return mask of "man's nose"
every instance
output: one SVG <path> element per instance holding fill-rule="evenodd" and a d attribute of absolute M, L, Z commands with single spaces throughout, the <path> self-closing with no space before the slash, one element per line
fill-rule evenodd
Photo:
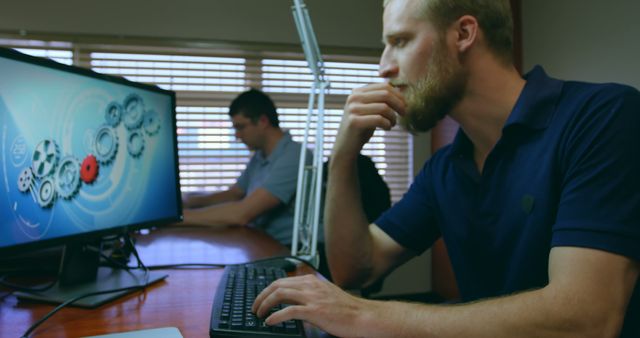
<path fill-rule="evenodd" d="M 398 76 L 399 69 L 397 63 L 386 48 L 380 59 L 379 68 L 379 76 L 386 79 L 392 79 Z"/>

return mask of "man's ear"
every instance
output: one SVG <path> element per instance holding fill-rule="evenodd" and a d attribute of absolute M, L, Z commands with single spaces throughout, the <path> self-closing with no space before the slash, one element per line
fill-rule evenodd
<path fill-rule="evenodd" d="M 475 17 L 468 15 L 464 15 L 457 20 L 454 27 L 457 34 L 456 47 L 459 53 L 464 53 L 475 44 L 479 34 L 479 25 L 477 20 Z"/>
<path fill-rule="evenodd" d="M 258 120 L 258 124 L 262 127 L 266 127 L 266 126 L 270 125 L 270 122 L 267 116 L 265 115 L 261 115 Z"/>

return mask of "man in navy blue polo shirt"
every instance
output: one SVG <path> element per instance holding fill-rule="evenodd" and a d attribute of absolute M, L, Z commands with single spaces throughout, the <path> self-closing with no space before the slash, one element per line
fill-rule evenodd
<path fill-rule="evenodd" d="M 464 304 L 439 306 L 365 300 L 348 295 L 334 285 L 306 276 L 276 281 L 259 296 L 253 308 L 261 316 L 267 315 L 270 307 L 279 302 L 295 304 L 266 318 L 269 325 L 291 318 L 304 319 L 337 336 L 402 337 L 640 337 L 640 295 L 637 286 L 640 256 L 640 109 L 640 93 L 628 86 L 559 81 L 548 77 L 539 66 L 522 78 L 512 62 L 512 23 L 508 0 L 387 0 L 383 20 L 385 50 L 381 58 L 381 75 L 390 81 L 383 84 L 373 84 L 354 91 L 349 98 L 330 164 L 325 229 L 326 248 L 333 279 L 340 287 L 356 287 L 369 284 L 428 247 L 441 236 L 447 245 Z M 401 122 L 410 131 L 426 131 L 447 114 L 462 126 L 453 143 L 436 153 L 424 166 L 403 198 L 372 224 L 366 223 L 357 194 L 356 155 L 377 128 L 388 129 L 396 125 L 396 112 Z"/>

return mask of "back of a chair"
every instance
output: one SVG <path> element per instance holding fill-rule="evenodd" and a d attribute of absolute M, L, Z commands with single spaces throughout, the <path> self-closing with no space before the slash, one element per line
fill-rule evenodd
<path fill-rule="evenodd" d="M 360 189 L 363 206 L 368 221 L 372 223 L 385 211 L 391 207 L 391 202 L 390 189 L 379 173 L 373 161 L 367 156 L 363 155 L 359 155 L 358 160 L 358 173 L 360 185 Z"/>
<path fill-rule="evenodd" d="M 365 155 L 359 154 L 357 161 L 358 178 L 360 185 L 360 192 L 363 208 L 368 221 L 372 223 L 385 211 L 391 207 L 391 197 L 389 187 L 380 175 L 371 158 Z M 328 168 L 328 162 L 325 162 L 323 192 L 323 200 L 326 192 Z"/>

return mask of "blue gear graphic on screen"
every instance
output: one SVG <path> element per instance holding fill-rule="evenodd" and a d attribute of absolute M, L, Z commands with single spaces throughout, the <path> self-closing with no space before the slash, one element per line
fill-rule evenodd
<path fill-rule="evenodd" d="M 0 247 L 112 228 L 116 225 L 139 225 L 151 220 L 172 219 L 178 212 L 179 193 L 176 161 L 175 96 L 169 92 L 111 77 L 94 77 L 65 68 L 47 67 L 32 63 L 0 57 L 0 187 Z"/>
<path fill-rule="evenodd" d="M 42 179 L 36 201 L 42 208 L 50 208 L 55 202 L 57 196 L 69 201 L 78 193 L 83 181 L 81 179 L 81 162 L 71 154 L 59 159 L 60 151 L 57 141 L 50 139 L 45 139 L 38 143 L 33 153 L 31 167 L 23 169 L 18 178 L 17 183 L 19 191 L 27 193 L 34 182 L 34 177 Z M 144 110 L 144 100 L 137 94 L 129 94 L 122 105 L 117 102 L 112 102 L 106 107 L 104 116 L 106 124 L 101 125 L 95 133 L 93 148 L 97 160 L 104 165 L 111 164 L 118 152 L 119 140 L 116 128 L 120 123 L 122 106 L 125 110 L 124 121 L 127 131 L 127 152 L 131 158 L 138 158 L 142 155 L 145 145 L 145 134 L 142 129 L 146 130 L 148 136 L 153 136 L 160 128 L 160 122 L 158 114 L 153 110 Z M 97 178 L 92 179 L 91 183 L 100 176 L 96 174 Z"/>
<path fill-rule="evenodd" d="M 32 165 L 33 171 L 36 177 L 40 178 L 45 177 L 52 173 L 56 165 L 59 158 L 59 152 L 57 144 L 52 140 L 47 139 L 40 142 L 36 147 L 33 154 L 32 159 Z"/>
<path fill-rule="evenodd" d="M 136 94 L 131 94 L 125 98 L 123 106 L 124 110 L 124 114 L 123 118 L 125 126 L 130 130 L 136 129 L 140 127 L 143 121 L 145 112 L 144 109 L 144 104 L 140 96 Z"/>
<path fill-rule="evenodd" d="M 54 180 L 56 184 L 56 190 L 59 196 L 65 199 L 69 199 L 75 196 L 80 186 L 80 163 L 74 156 L 65 156 L 60 162 L 57 168 Z"/>
<path fill-rule="evenodd" d="M 148 110 L 145 112 L 143 125 L 147 135 L 151 136 L 156 134 L 160 129 L 161 125 L 158 113 L 154 110 Z"/>
<path fill-rule="evenodd" d="M 144 149 L 144 137 L 142 132 L 138 130 L 134 130 L 129 133 L 127 141 L 127 147 L 129 154 L 133 157 L 140 157 Z"/>
<path fill-rule="evenodd" d="M 46 177 L 41 183 L 37 193 L 37 203 L 43 208 L 47 208 L 51 207 L 54 202 L 56 195 L 55 185 L 52 177 Z"/>
<path fill-rule="evenodd" d="M 93 145 L 93 150 L 96 157 L 99 162 L 103 164 L 108 164 L 115 158 L 118 148 L 118 143 L 119 139 L 115 130 L 111 127 L 107 125 L 102 125 L 97 131 L 94 138 Z"/>
<path fill-rule="evenodd" d="M 107 122 L 107 124 L 114 128 L 118 126 L 121 120 L 122 116 L 122 111 L 123 109 L 121 104 L 115 101 L 110 103 L 107 107 L 105 111 L 105 119 Z"/>
<path fill-rule="evenodd" d="M 18 180 L 18 189 L 22 192 L 27 192 L 32 189 L 32 187 L 34 180 L 34 176 L 32 171 L 30 167 L 26 167 L 20 174 Z"/>

